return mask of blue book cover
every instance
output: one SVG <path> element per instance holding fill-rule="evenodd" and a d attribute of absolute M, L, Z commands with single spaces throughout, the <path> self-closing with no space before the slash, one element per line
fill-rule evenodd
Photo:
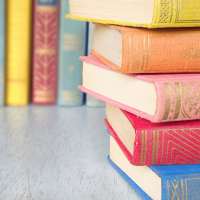
<path fill-rule="evenodd" d="M 94 24 L 91 22 L 89 22 L 88 27 L 88 51 L 87 55 L 90 56 L 92 56 L 91 51 L 93 47 L 93 42 L 94 28 Z M 87 106 L 96 107 L 105 107 L 106 103 L 89 95 L 87 93 L 86 95 L 86 104 Z"/>
<path fill-rule="evenodd" d="M 5 84 L 5 71 L 4 73 L 5 65 L 5 0 L 0 0 L 0 106 L 3 106 L 4 104 L 4 100 Z"/>
<path fill-rule="evenodd" d="M 148 168 L 152 170 L 152 171 L 156 173 L 161 179 L 161 189 L 162 187 L 161 198 L 163 200 L 199 200 L 200 198 L 200 167 L 199 163 L 194 165 L 180 165 L 152 166 Z M 110 156 L 108 156 L 108 159 L 112 165 L 140 195 L 143 199 L 148 200 L 152 199 L 126 174 L 110 159 Z"/>
<path fill-rule="evenodd" d="M 82 63 L 78 58 L 87 54 L 87 23 L 85 22 L 75 20 L 67 19 L 65 15 L 69 13 L 69 1 L 67 0 L 65 1 L 60 1 L 60 28 L 59 51 L 59 67 L 58 90 L 58 105 L 63 106 L 78 106 L 83 104 L 83 93 L 78 89 L 78 85 L 82 85 Z"/>

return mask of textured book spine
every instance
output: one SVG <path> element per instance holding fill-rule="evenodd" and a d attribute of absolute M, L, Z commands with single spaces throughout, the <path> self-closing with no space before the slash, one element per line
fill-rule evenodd
<path fill-rule="evenodd" d="M 38 0 L 34 0 L 34 12 L 33 35 L 33 67 L 32 90 L 32 102 L 35 104 L 56 104 L 57 98 L 57 82 L 58 60 L 58 48 L 59 14 L 59 0 L 48 1 Z"/>
<path fill-rule="evenodd" d="M 200 163 L 200 128 L 192 127 L 176 129 L 175 127 L 170 129 L 158 129 L 152 130 L 150 129 L 136 130 L 134 146 L 133 152 L 129 152 L 125 146 L 110 125 L 106 119 L 105 123 L 108 129 L 120 147 L 123 152 L 129 160 L 133 165 L 143 166 L 158 165 L 166 165 L 189 164 L 195 164 Z"/>
<path fill-rule="evenodd" d="M 105 107 L 105 102 L 102 101 L 87 94 L 86 95 L 86 104 L 87 106 L 96 107 Z M 93 25 L 90 21 L 88 28 L 88 51 L 87 55 L 89 56 L 93 55 L 91 53 L 91 51 L 93 47 L 93 41 L 94 27 L 94 23 Z"/>
<path fill-rule="evenodd" d="M 162 185 L 162 195 L 161 199 L 164 200 L 180 200 L 199 199 L 200 197 L 199 187 L 200 185 L 200 173 L 189 173 L 182 171 L 181 170 L 182 175 L 177 174 L 162 176 L 161 175 Z M 122 175 L 122 176 L 142 198 L 142 199 L 147 200 L 152 200 L 135 182 L 125 173 L 110 159 L 110 156 L 108 156 L 108 160 L 117 171 L 118 173 Z"/>
<path fill-rule="evenodd" d="M 156 81 L 155 83 L 157 94 L 157 110 L 154 117 L 153 122 L 157 122 L 178 121 L 189 120 L 200 119 L 200 82 L 199 78 L 193 78 L 188 79 L 186 78 L 182 78 L 180 73 L 180 79 L 175 80 L 171 80 L 170 77 L 166 78 L 166 81 Z"/>
<path fill-rule="evenodd" d="M 82 22 L 70 20 L 71 19 L 66 19 L 65 15 L 69 12 L 69 1 L 61 1 L 60 14 L 60 29 L 59 52 L 59 70 L 58 93 L 58 104 L 62 106 L 78 106 L 83 104 L 83 93 L 78 89 L 78 85 L 82 83 L 82 62 L 78 58 L 83 55 L 86 55 L 86 46 L 87 26 L 86 22 Z"/>
<path fill-rule="evenodd" d="M 151 28 L 155 28 L 176 27 L 199 27 L 200 25 L 200 1 L 196 0 L 195 1 L 187 0 L 154 0 L 154 4 L 153 17 L 151 23 L 142 23 L 128 22 L 122 21 L 106 20 L 96 19 L 84 17 L 79 17 L 75 16 L 67 15 L 67 17 L 72 19 L 86 21 L 94 22 L 104 24 L 113 24 L 125 26 L 144 27 Z"/>
<path fill-rule="evenodd" d="M 0 21 L 0 106 L 2 106 L 4 105 L 4 101 L 5 85 L 5 53 L 5 0 L 0 0 L 0 16 L 1 14 Z"/>
<path fill-rule="evenodd" d="M 7 35 L 6 42 L 7 40 L 6 55 L 7 70 L 6 85 L 7 83 L 6 90 L 6 103 L 9 105 L 27 105 L 29 101 L 30 83 L 30 63 L 31 31 L 31 16 L 32 0 L 7 0 L 7 22 L 6 26 L 7 31 Z"/>
<path fill-rule="evenodd" d="M 200 193 L 199 189 L 200 185 L 200 173 L 189 173 L 186 171 L 182 171 L 183 174 L 180 175 L 176 174 L 166 176 L 162 176 L 162 200 L 167 200 L 171 199 L 175 200 L 176 199 L 185 200 L 200 199 Z"/>
<path fill-rule="evenodd" d="M 200 29 L 181 29 L 159 30 L 145 30 L 133 28 L 132 31 L 121 28 L 118 29 L 122 34 L 122 62 L 121 66 L 118 66 L 103 57 L 93 50 L 92 53 L 107 65 L 117 71 L 124 73 L 168 73 L 193 72 L 200 72 L 199 61 L 200 63 L 200 50 L 199 46 L 200 36 Z M 116 26 L 109 26 L 107 28 L 116 29 Z"/>

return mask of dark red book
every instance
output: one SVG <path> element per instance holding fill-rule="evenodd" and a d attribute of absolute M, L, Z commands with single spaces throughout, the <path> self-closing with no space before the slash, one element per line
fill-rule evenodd
<path fill-rule="evenodd" d="M 153 165 L 166 165 L 189 164 L 195 164 L 200 163 L 200 121 L 169 122 L 167 123 L 152 123 L 147 120 L 137 117 L 137 116 L 112 105 L 108 104 L 106 106 L 106 116 L 105 123 L 109 131 L 116 141 L 125 155 L 132 164 L 140 166 L 144 165 L 148 166 Z"/>
<path fill-rule="evenodd" d="M 59 1 L 45 2 L 38 0 L 34 0 L 34 10 L 33 33 L 33 62 L 32 93 L 32 104 L 56 104 L 57 100 L 57 88 L 58 54 L 58 48 L 59 14 Z"/>

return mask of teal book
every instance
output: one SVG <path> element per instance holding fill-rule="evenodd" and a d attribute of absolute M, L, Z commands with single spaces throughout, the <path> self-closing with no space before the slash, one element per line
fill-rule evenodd
<path fill-rule="evenodd" d="M 92 107 L 105 107 L 106 103 L 98 99 L 87 94 L 86 95 L 86 105 Z M 90 56 L 92 56 L 91 51 L 93 47 L 93 42 L 94 28 L 94 24 L 91 22 L 89 22 L 88 27 L 88 51 L 87 55 Z"/>
<path fill-rule="evenodd" d="M 87 23 L 80 21 L 76 21 L 66 18 L 66 14 L 69 13 L 69 0 L 65 1 L 60 1 L 60 28 L 59 51 L 59 67 L 58 90 L 58 105 L 63 106 L 78 106 L 83 104 L 83 93 L 78 89 L 78 85 L 82 84 L 82 63 L 79 59 L 80 56 L 86 55 L 87 51 Z"/>
<path fill-rule="evenodd" d="M 149 200 L 200 200 L 200 164 L 182 165 L 171 165 L 153 166 L 147 167 L 149 166 L 135 166 L 130 163 L 121 150 L 111 135 L 110 138 L 110 156 L 108 156 L 108 159 L 112 165 L 141 197 L 142 199 Z"/>
<path fill-rule="evenodd" d="M 0 106 L 3 106 L 4 104 L 5 82 L 5 0 L 0 0 Z"/>

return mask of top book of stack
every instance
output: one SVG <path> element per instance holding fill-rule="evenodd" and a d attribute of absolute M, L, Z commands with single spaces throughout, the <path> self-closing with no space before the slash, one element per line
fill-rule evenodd
<path fill-rule="evenodd" d="M 66 16 L 69 18 L 78 20 L 95 22 L 105 24 L 113 24 L 125 26 L 143 27 L 150 28 L 155 28 L 178 27 L 200 27 L 200 0 L 111 0 L 107 1 L 97 0 L 69 0 L 70 8 L 70 15 Z"/>

